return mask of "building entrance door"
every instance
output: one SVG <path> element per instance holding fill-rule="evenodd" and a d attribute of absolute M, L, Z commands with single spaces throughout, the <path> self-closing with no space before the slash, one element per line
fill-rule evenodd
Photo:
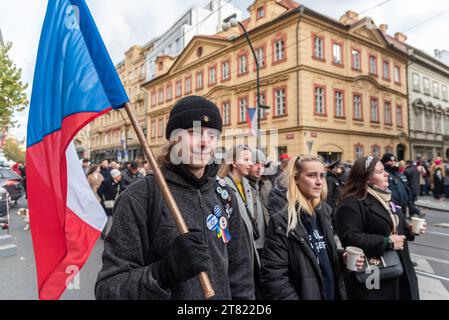
<path fill-rule="evenodd" d="M 325 163 L 329 164 L 336 161 L 340 160 L 341 162 L 342 154 L 343 153 L 331 152 L 318 152 L 318 155 L 322 157 Z"/>
<path fill-rule="evenodd" d="M 397 160 L 400 161 L 405 160 L 405 146 L 401 144 L 400 143 L 397 147 Z"/>

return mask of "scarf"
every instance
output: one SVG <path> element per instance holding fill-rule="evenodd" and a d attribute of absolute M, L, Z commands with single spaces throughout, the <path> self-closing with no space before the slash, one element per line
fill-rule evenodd
<path fill-rule="evenodd" d="M 374 187 L 368 187 L 367 192 L 375 198 L 384 208 L 388 213 L 393 224 L 393 227 L 392 234 L 396 234 L 398 233 L 397 229 L 399 224 L 399 218 L 397 214 L 392 210 L 392 206 L 396 206 L 391 201 L 391 195 L 392 197 L 391 191 L 387 191 Z"/>

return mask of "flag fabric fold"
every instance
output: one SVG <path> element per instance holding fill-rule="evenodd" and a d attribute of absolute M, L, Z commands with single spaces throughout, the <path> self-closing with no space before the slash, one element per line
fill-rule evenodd
<path fill-rule="evenodd" d="M 257 134 L 257 108 L 253 108 L 249 107 L 246 112 L 246 121 L 249 127 L 249 132 L 254 136 L 258 135 Z"/>
<path fill-rule="evenodd" d="M 90 12 L 84 0 L 54 0 L 49 1 L 39 44 L 29 116 L 27 140 L 27 159 L 28 203 L 30 211 L 30 221 L 36 264 L 39 295 L 39 299 L 59 299 L 66 288 L 68 280 L 75 276 L 73 270 L 81 270 L 88 258 L 106 222 L 104 211 L 96 199 L 88 184 L 72 141 L 75 136 L 83 127 L 94 119 L 113 109 L 120 108 L 129 100 L 127 96 Z"/>

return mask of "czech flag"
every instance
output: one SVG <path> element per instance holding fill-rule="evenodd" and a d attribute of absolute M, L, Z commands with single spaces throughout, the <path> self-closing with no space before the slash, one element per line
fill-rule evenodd
<path fill-rule="evenodd" d="M 255 136 L 257 135 L 257 108 L 247 108 L 246 115 L 246 120 L 249 127 L 249 130 L 252 135 Z"/>
<path fill-rule="evenodd" d="M 27 141 L 27 165 L 28 199 L 31 229 L 36 263 L 39 294 L 39 299 L 59 299 L 67 286 L 87 260 L 106 222 L 106 216 L 88 184 L 72 142 L 76 134 L 89 122 L 113 109 L 122 107 L 128 100 L 127 96 L 89 10 L 84 0 L 49 0 L 46 15 L 41 35 L 35 71 L 29 117 Z"/>

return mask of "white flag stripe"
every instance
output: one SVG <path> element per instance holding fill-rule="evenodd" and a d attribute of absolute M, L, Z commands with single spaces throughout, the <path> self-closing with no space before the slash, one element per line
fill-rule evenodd
<path fill-rule="evenodd" d="M 66 150 L 67 168 L 67 207 L 82 220 L 97 230 L 102 231 L 107 222 L 107 218 L 103 208 L 97 199 L 88 183 L 88 182 L 83 170 L 74 145 L 72 141 Z"/>

